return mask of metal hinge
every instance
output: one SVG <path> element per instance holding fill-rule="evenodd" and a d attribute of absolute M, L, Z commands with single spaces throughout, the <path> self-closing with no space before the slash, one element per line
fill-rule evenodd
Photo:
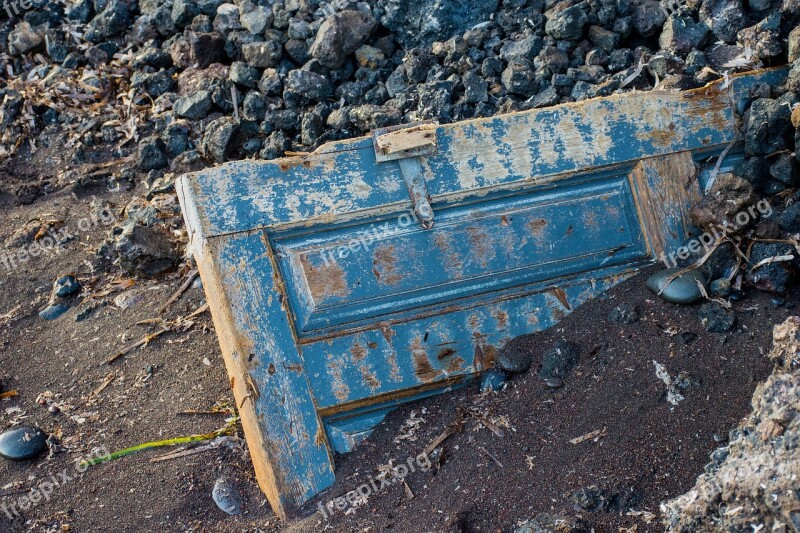
<path fill-rule="evenodd" d="M 408 125 L 395 126 L 377 129 L 372 132 L 373 144 L 377 163 L 398 161 L 400 169 L 405 181 L 414 211 L 424 229 L 432 229 L 434 222 L 434 213 L 430 204 L 431 200 L 426 183 L 421 158 L 437 154 L 437 144 L 436 133 L 438 124 L 433 121 L 425 121 Z"/>

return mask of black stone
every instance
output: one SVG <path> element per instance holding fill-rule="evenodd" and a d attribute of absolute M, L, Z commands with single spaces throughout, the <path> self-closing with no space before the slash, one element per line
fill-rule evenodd
<path fill-rule="evenodd" d="M 436 40 L 442 40 L 448 36 L 462 34 L 477 24 L 487 21 L 498 8 L 499 0 L 451 0 L 444 2 L 436 0 L 386 0 L 381 3 L 385 13 L 380 19 L 380 23 L 393 32 L 400 43 L 406 49 L 429 44 Z"/>
<path fill-rule="evenodd" d="M 633 63 L 634 57 L 632 51 L 629 49 L 618 49 L 611 52 L 609 55 L 608 67 L 609 71 L 614 72 L 620 71 L 629 68 Z"/>
<path fill-rule="evenodd" d="M 605 509 L 608 503 L 608 497 L 605 491 L 597 487 L 585 487 L 576 491 L 573 495 L 573 499 L 578 506 L 582 509 L 589 512 L 595 512 Z"/>
<path fill-rule="evenodd" d="M 238 85 L 249 88 L 256 88 L 261 77 L 261 73 L 258 69 L 240 61 L 236 61 L 231 66 L 229 70 L 229 79 Z"/>
<path fill-rule="evenodd" d="M 521 373 L 529 370 L 532 363 L 532 354 L 517 343 L 510 342 L 503 347 L 496 356 L 495 362 L 498 367 L 510 373 Z"/>
<path fill-rule="evenodd" d="M 430 70 L 436 62 L 436 57 L 427 49 L 419 48 L 415 48 L 408 51 L 405 56 L 404 65 L 406 75 L 409 82 L 414 84 L 423 82 L 427 77 Z"/>
<path fill-rule="evenodd" d="M 639 319 L 639 312 L 635 305 L 625 303 L 627 304 L 622 304 L 613 308 L 609 314 L 609 320 L 621 324 L 631 324 L 637 322 Z"/>
<path fill-rule="evenodd" d="M 781 229 L 792 234 L 800 233 L 800 202 L 795 202 L 786 208 L 783 213 L 777 217 L 776 222 Z"/>
<path fill-rule="evenodd" d="M 131 78 L 131 87 L 142 90 L 154 99 L 166 93 L 175 91 L 177 85 L 170 72 L 163 69 L 162 71 L 151 73 L 140 71 L 135 72 Z"/>
<path fill-rule="evenodd" d="M 565 341 L 561 341 L 545 352 L 542 358 L 542 366 L 538 376 L 544 379 L 553 378 L 564 378 L 574 366 L 578 363 L 579 357 L 577 349 L 571 344 Z"/>
<path fill-rule="evenodd" d="M 588 18 L 582 4 L 577 4 L 561 11 L 547 21 L 545 29 L 548 35 L 556 39 L 571 40 L 576 40 L 581 37 L 584 28 L 588 21 Z"/>
<path fill-rule="evenodd" d="M 761 98 L 753 102 L 750 109 L 745 138 L 745 151 L 747 155 L 767 155 L 784 149 L 787 145 L 786 136 L 790 129 L 791 108 L 781 101 L 776 99 Z"/>
<path fill-rule="evenodd" d="M 796 171 L 793 157 L 789 154 L 781 154 L 775 162 L 769 167 L 769 173 L 771 177 L 789 187 L 791 186 L 795 178 Z"/>
<path fill-rule="evenodd" d="M 166 152 L 169 157 L 173 158 L 189 149 L 190 145 L 190 140 L 189 136 L 190 132 L 188 127 L 182 123 L 173 123 L 167 127 L 162 136 L 166 148 Z"/>
<path fill-rule="evenodd" d="M 750 268 L 747 273 L 747 279 L 759 289 L 765 291 L 783 295 L 786 290 L 786 285 L 789 279 L 791 262 L 774 262 L 761 266 L 756 269 Z M 797 258 L 796 251 L 792 245 L 784 243 L 778 243 L 756 242 L 752 247 L 750 255 L 750 265 L 755 265 L 767 258 L 786 255 L 792 255 Z"/>
<path fill-rule="evenodd" d="M 47 434 L 37 428 L 29 426 L 18 426 L 10 429 L 0 434 L 0 456 L 12 460 L 23 460 L 35 458 L 37 456 L 47 448 Z"/>
<path fill-rule="evenodd" d="M 708 302 L 699 308 L 698 315 L 704 327 L 708 332 L 717 333 L 723 333 L 729 331 L 733 326 L 736 319 L 735 315 L 732 311 L 727 309 L 717 302 Z"/>
<path fill-rule="evenodd" d="M 760 189 L 763 185 L 765 180 L 769 174 L 770 170 L 769 162 L 763 157 L 747 157 L 737 164 L 734 168 L 733 173 L 737 176 L 751 183 L 754 189 Z"/>
<path fill-rule="evenodd" d="M 100 42 L 124 31 L 130 26 L 131 20 L 131 16 L 127 2 L 120 0 L 111 0 L 106 6 L 101 13 L 92 20 L 83 36 L 88 40 L 95 43 Z"/>
<path fill-rule="evenodd" d="M 501 391 L 508 381 L 508 376 L 506 372 L 496 369 L 490 369 L 483 373 L 481 377 L 480 388 L 481 392 L 492 391 Z"/>
<path fill-rule="evenodd" d="M 144 171 L 157 170 L 165 168 L 169 165 L 169 161 L 165 152 L 166 148 L 163 141 L 158 137 L 152 136 L 144 139 L 140 142 L 136 164 L 139 169 Z"/>
<path fill-rule="evenodd" d="M 324 76 L 305 70 L 293 70 L 287 74 L 284 84 L 284 98 L 295 98 L 300 101 L 307 101 L 318 102 L 328 98 L 333 95 L 333 89 L 330 83 Z"/>
<path fill-rule="evenodd" d="M 54 295 L 58 297 L 67 297 L 72 296 L 80 292 L 81 286 L 76 277 L 72 275 L 66 275 L 59 278 L 54 282 L 53 291 Z"/>

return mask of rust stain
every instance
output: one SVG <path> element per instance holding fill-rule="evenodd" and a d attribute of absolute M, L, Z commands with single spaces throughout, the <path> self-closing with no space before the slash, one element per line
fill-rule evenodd
<path fill-rule="evenodd" d="M 355 342 L 351 348 L 350 351 L 353 357 L 354 361 L 359 361 L 365 358 L 367 354 L 366 349 L 359 342 Z"/>
<path fill-rule="evenodd" d="M 434 245 L 442 251 L 444 257 L 443 266 L 450 275 L 456 278 L 460 278 L 463 277 L 463 263 L 459 254 L 454 252 L 450 242 L 449 235 L 441 231 L 436 231 L 434 234 Z"/>
<path fill-rule="evenodd" d="M 328 264 L 314 265 L 309 261 L 307 256 L 303 255 L 300 258 L 309 289 L 314 300 L 319 300 L 331 296 L 346 297 L 349 293 L 344 272 L 337 262 L 332 262 Z"/>
<path fill-rule="evenodd" d="M 477 330 L 479 326 L 479 316 L 476 314 L 471 314 L 468 318 L 468 323 L 471 330 Z"/>
<path fill-rule="evenodd" d="M 311 168 L 311 161 L 304 156 L 302 157 L 289 157 L 278 160 L 276 162 L 278 166 L 281 171 L 285 172 L 289 170 L 294 167 L 301 166 L 307 168 Z"/>
<path fill-rule="evenodd" d="M 415 338 L 411 345 L 411 349 L 414 361 L 415 375 L 421 381 L 427 383 L 433 381 L 442 376 L 442 371 L 432 366 L 427 352 L 422 345 L 420 338 Z"/>
<path fill-rule="evenodd" d="M 393 245 L 384 245 L 377 248 L 374 255 L 373 264 L 373 272 L 377 280 L 381 283 L 389 285 L 396 285 L 403 280 L 403 274 L 397 271 L 397 259 L 395 253 L 395 249 Z"/>
<path fill-rule="evenodd" d="M 490 368 L 494 366 L 494 362 L 496 358 L 497 354 L 497 349 L 492 345 L 483 345 L 483 356 L 484 364 L 486 368 Z"/>
<path fill-rule="evenodd" d="M 380 328 L 382 335 L 386 341 L 391 347 L 392 343 L 392 340 L 391 340 L 394 335 L 394 331 L 387 325 L 385 324 L 381 324 Z"/>
<path fill-rule="evenodd" d="M 322 446 L 326 445 L 326 440 L 325 431 L 321 423 L 318 423 L 314 441 L 315 446 Z"/>
<path fill-rule="evenodd" d="M 448 374 L 456 373 L 462 370 L 465 365 L 465 361 L 460 357 L 455 357 L 450 360 L 445 367 L 445 372 Z"/>
<path fill-rule="evenodd" d="M 366 365 L 360 365 L 359 369 L 361 373 L 363 382 L 370 388 L 373 392 L 377 390 L 381 387 L 381 382 L 377 378 L 370 370 Z"/>
<path fill-rule="evenodd" d="M 509 316 L 507 312 L 501 309 L 494 309 L 492 313 L 494 317 L 497 322 L 498 329 L 504 329 L 508 324 Z"/>
<path fill-rule="evenodd" d="M 543 219 L 536 219 L 529 222 L 527 226 L 530 232 L 534 238 L 538 239 L 542 237 L 544 229 L 547 225 L 547 221 Z"/>
<path fill-rule="evenodd" d="M 474 254 L 482 267 L 486 267 L 490 259 L 495 256 L 494 242 L 493 237 L 484 227 L 468 226 L 467 231 Z"/>
<path fill-rule="evenodd" d="M 449 357 L 456 353 L 456 350 L 448 347 L 449 348 L 444 348 L 439 351 L 437 355 L 437 359 L 440 360 L 440 361 Z"/>
<path fill-rule="evenodd" d="M 342 402 L 348 399 L 350 392 L 349 388 L 343 380 L 342 369 L 341 365 L 336 362 L 332 361 L 327 364 L 327 367 L 332 378 L 331 382 L 334 394 L 337 399 Z"/>
<path fill-rule="evenodd" d="M 655 129 L 645 133 L 638 133 L 637 138 L 642 141 L 650 141 L 655 147 L 662 148 L 671 148 L 675 142 L 677 135 L 676 131 L 668 129 L 667 130 Z"/>
<path fill-rule="evenodd" d="M 584 215 L 584 223 L 589 227 L 597 227 L 598 223 L 596 213 L 593 211 L 587 211 Z"/>
<path fill-rule="evenodd" d="M 387 357 L 387 361 L 390 367 L 390 377 L 394 382 L 398 383 L 402 382 L 402 375 L 397 360 L 397 354 L 392 345 L 392 338 L 395 333 L 387 324 L 380 324 L 380 330 L 382 335 L 387 344 L 387 349 L 388 353 Z M 377 348 L 377 343 L 375 347 Z"/>
<path fill-rule="evenodd" d="M 394 382 L 398 383 L 402 382 L 402 375 L 399 366 L 397 362 L 397 354 L 395 350 L 390 347 L 390 352 L 387 361 L 390 367 L 390 377 Z"/>

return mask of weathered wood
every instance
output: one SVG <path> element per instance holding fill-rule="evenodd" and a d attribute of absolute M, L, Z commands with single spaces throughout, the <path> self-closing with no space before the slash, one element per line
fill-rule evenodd
<path fill-rule="evenodd" d="M 734 139 L 732 104 L 756 85 L 784 80 L 785 69 L 734 77 L 730 87 L 711 86 L 686 93 L 635 93 L 480 120 L 435 127 L 436 153 L 420 159 L 436 222 L 430 231 L 414 219 L 399 161 L 378 162 L 371 138 L 329 144 L 305 156 L 266 162 L 239 162 L 181 177 L 176 183 L 193 252 L 197 259 L 260 485 L 277 513 L 284 517 L 334 481 L 332 451 L 349 451 L 393 406 L 458 385 L 491 365 L 496 352 L 513 336 L 550 327 L 586 300 L 607 289 L 680 244 L 688 232 L 688 207 L 699 198 L 694 156 L 718 153 Z M 386 150 L 400 150 L 424 142 L 396 135 Z"/>
<path fill-rule="evenodd" d="M 288 313 L 280 293 L 275 290 L 276 271 L 273 258 L 261 231 L 253 231 L 198 243 L 201 249 L 195 249 L 197 261 L 243 426 L 259 484 L 277 514 L 284 518 L 295 514 L 298 505 L 332 483 L 334 479 L 333 466 L 322 424 L 317 414 L 299 354 L 295 348 Z"/>
<path fill-rule="evenodd" d="M 382 135 L 376 136 L 375 141 L 376 148 L 379 153 L 385 156 L 392 156 L 423 148 L 435 148 L 436 144 L 436 132 L 437 126 L 434 124 L 425 124 L 390 132 Z"/>
<path fill-rule="evenodd" d="M 576 172 L 637 161 L 642 158 L 690 150 L 713 150 L 735 140 L 734 115 L 732 105 L 758 84 L 778 85 L 786 78 L 785 68 L 731 77 L 731 88 L 720 89 L 722 82 L 687 92 L 659 92 L 629 93 L 550 108 L 438 126 L 437 133 L 438 154 L 427 161 L 428 188 L 435 202 L 454 202 L 474 195 L 475 189 L 487 192 L 551 183 Z M 198 172 L 182 182 L 188 194 L 197 199 L 197 226 L 191 229 L 202 238 L 238 231 L 244 228 L 297 227 L 370 217 L 377 214 L 397 212 L 409 203 L 397 163 L 376 164 L 370 137 L 328 144 L 306 157 L 263 162 L 248 161 L 225 164 L 225 179 L 220 179 L 217 169 Z"/>
<path fill-rule="evenodd" d="M 697 167 L 691 152 L 681 152 L 660 157 L 645 159 L 639 162 L 630 174 L 630 178 L 648 246 L 654 257 L 661 258 L 667 250 L 673 250 L 682 244 L 681 239 L 688 235 L 691 222 L 688 208 L 699 202 L 701 198 Z"/>

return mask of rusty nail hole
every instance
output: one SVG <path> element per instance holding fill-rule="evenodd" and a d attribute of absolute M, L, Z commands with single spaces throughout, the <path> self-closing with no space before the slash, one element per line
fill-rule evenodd
<path fill-rule="evenodd" d="M 368 348 L 372 349 L 376 349 L 378 346 L 377 342 L 371 341 L 367 343 Z"/>
<path fill-rule="evenodd" d="M 670 123 L 669 126 L 668 125 L 670 131 L 674 131 L 676 127 L 674 123 Z"/>
<path fill-rule="evenodd" d="M 274 375 L 276 371 L 274 364 L 270 363 L 270 364 L 268 368 L 268 372 L 270 375 Z"/>

